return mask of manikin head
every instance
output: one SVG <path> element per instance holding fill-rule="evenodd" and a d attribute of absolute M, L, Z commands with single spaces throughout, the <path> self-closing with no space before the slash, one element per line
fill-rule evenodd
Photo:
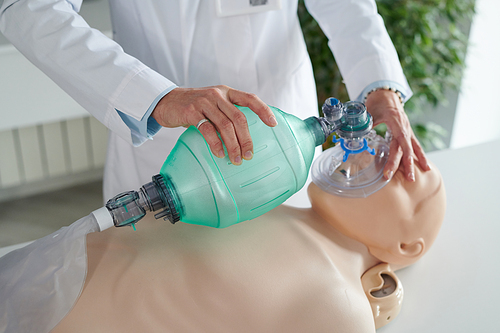
<path fill-rule="evenodd" d="M 383 262 L 390 263 L 393 268 L 397 269 L 412 264 L 422 256 L 434 242 L 443 220 L 446 206 L 445 190 L 440 173 L 434 165 L 431 171 L 423 172 L 415 162 L 415 182 L 408 181 L 401 170 L 397 171 L 392 179 L 385 187 L 365 198 L 346 198 L 327 193 L 323 191 L 312 182 L 308 190 L 313 210 L 338 230 L 344 234 L 366 245 L 371 254 Z"/>

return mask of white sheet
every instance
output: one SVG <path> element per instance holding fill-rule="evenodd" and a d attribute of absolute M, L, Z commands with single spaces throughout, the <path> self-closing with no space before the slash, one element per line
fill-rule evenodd
<path fill-rule="evenodd" d="M 70 311 L 81 292 L 86 276 L 87 268 L 86 245 L 86 234 L 100 230 L 92 213 L 67 227 L 62 228 L 21 248 L 13 250 L 9 247 L 10 252 L 0 258 L 0 332 L 48 332 L 57 325 L 66 314 Z"/>

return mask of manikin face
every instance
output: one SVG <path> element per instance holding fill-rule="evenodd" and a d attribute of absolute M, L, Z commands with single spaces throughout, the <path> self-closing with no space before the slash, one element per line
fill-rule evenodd
<path fill-rule="evenodd" d="M 309 188 L 309 194 L 313 209 L 339 231 L 352 238 L 365 244 L 368 248 L 370 253 L 382 261 L 394 264 L 398 267 L 406 266 L 414 262 L 424 254 L 433 242 L 439 230 L 444 217 L 446 200 L 445 192 L 440 173 L 435 166 L 431 171 L 423 172 L 415 162 L 415 183 L 406 180 L 401 170 L 397 171 L 391 181 L 384 187 L 366 198 L 346 198 L 326 193 L 312 183 Z"/>

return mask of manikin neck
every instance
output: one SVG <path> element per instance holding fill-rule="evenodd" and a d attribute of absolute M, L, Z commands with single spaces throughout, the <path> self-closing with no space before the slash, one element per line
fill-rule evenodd
<path fill-rule="evenodd" d="M 275 209 L 280 210 L 279 214 L 285 218 L 299 220 L 324 236 L 324 241 L 318 245 L 324 247 L 331 257 L 336 258 L 335 264 L 340 271 L 349 274 L 354 274 L 360 277 L 365 271 L 382 262 L 370 253 L 366 245 L 356 240 L 345 235 L 334 227 L 334 223 L 330 223 L 324 219 L 311 208 L 303 209 L 282 206 Z"/>

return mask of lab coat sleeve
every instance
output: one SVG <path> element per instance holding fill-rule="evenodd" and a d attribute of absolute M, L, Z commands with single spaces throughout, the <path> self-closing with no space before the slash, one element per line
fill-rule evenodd
<path fill-rule="evenodd" d="M 91 28 L 77 12 L 80 8 L 82 0 L 4 0 L 0 10 L 0 30 L 15 46 L 22 53 L 81 105 L 112 131 L 128 142 L 132 144 L 134 135 L 117 111 L 139 122 L 159 95 L 176 85 L 169 80 L 148 67 L 135 58 L 126 54 L 120 46 L 97 30 Z"/>
<path fill-rule="evenodd" d="M 358 0 L 354 1 L 340 0 L 305 0 L 306 7 L 310 13 L 316 20 L 329 40 L 328 44 L 333 53 L 347 88 L 348 93 L 351 99 L 357 98 L 369 86 L 378 81 L 391 81 L 397 84 L 406 99 L 410 98 L 412 93 L 400 64 L 397 53 L 385 27 L 382 17 L 378 14 L 375 0 Z"/>
<path fill-rule="evenodd" d="M 155 99 L 146 112 L 140 120 L 138 120 L 124 113 L 119 110 L 116 110 L 123 121 L 129 128 L 131 132 L 132 140 L 132 144 L 135 146 L 139 146 L 147 140 L 152 139 L 155 134 L 160 130 L 162 126 L 158 124 L 154 118 L 151 115 L 161 98 L 177 87 L 176 85 L 173 85 L 159 95 Z"/>
<path fill-rule="evenodd" d="M 407 89 L 398 83 L 393 81 L 384 80 L 380 80 L 372 83 L 365 88 L 361 93 L 355 100 L 357 101 L 364 102 L 370 92 L 374 91 L 375 89 L 382 88 L 386 89 L 387 88 L 395 89 L 397 91 L 401 94 L 401 99 L 404 104 L 409 98 L 409 97 L 405 95 L 405 92 L 407 92 Z"/>

